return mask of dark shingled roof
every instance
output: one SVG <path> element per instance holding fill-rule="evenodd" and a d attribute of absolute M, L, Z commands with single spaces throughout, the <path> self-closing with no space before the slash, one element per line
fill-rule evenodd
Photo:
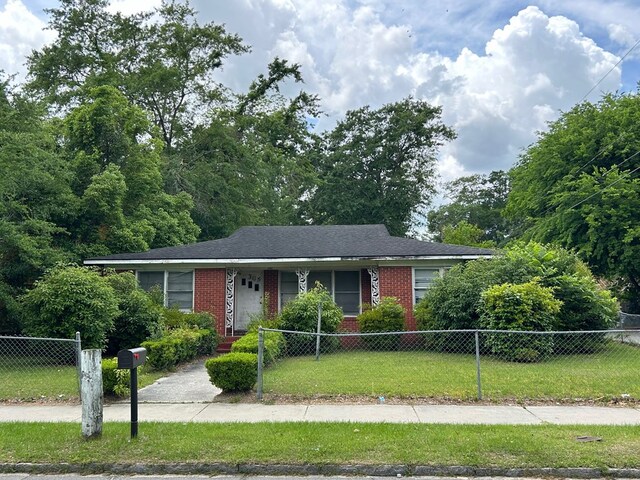
<path fill-rule="evenodd" d="M 146 252 L 119 254 L 88 259 L 93 264 L 100 260 L 179 260 L 313 258 L 341 257 L 346 258 L 409 257 L 436 256 L 484 256 L 493 254 L 493 250 L 487 249 L 445 244 L 391 236 L 384 225 L 330 225 L 326 226 L 262 226 L 242 227 L 227 238 L 186 245 L 153 249 Z"/>

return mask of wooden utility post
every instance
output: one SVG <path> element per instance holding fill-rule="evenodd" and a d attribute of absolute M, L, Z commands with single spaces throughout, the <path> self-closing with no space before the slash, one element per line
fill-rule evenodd
<path fill-rule="evenodd" d="M 101 361 L 101 350 L 97 349 L 83 350 L 81 354 L 81 390 L 82 412 L 82 435 L 86 438 L 92 438 L 101 436 L 103 420 L 103 391 Z"/>

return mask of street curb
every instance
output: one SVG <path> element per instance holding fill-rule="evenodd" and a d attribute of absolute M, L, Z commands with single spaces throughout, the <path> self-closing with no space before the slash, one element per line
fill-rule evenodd
<path fill-rule="evenodd" d="M 62 463 L 58 464 L 44 463 L 0 463 L 0 473 L 59 474 L 110 474 L 133 475 L 192 474 L 225 475 L 264 475 L 283 476 L 287 475 L 304 476 L 360 476 L 405 477 L 440 476 L 445 477 L 509 477 L 513 478 L 536 477 L 590 479 L 607 477 L 612 478 L 627 478 L 640 479 L 640 469 L 632 468 L 549 468 L 517 468 L 413 465 L 321 464 L 298 465 L 294 464 L 212 463 L 180 463 L 150 464 L 144 463 L 122 464 L 89 463 L 83 464 Z"/>

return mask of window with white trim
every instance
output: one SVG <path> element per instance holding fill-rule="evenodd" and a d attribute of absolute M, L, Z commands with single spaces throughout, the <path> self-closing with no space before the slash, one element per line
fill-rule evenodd
<path fill-rule="evenodd" d="M 360 314 L 360 292 L 361 288 L 360 283 L 360 270 L 356 271 L 310 271 L 307 280 L 307 285 L 309 289 L 313 288 L 317 281 L 330 292 L 336 304 L 342 308 L 344 314 L 348 316 L 354 316 Z M 297 296 L 298 292 L 298 278 L 295 272 L 280 271 L 280 303 L 281 307 Z"/>
<path fill-rule="evenodd" d="M 143 290 L 148 291 L 155 287 L 159 287 L 163 293 L 165 306 L 170 307 L 175 307 L 181 310 L 193 310 L 193 270 L 187 271 L 137 271 L 138 284 Z"/>
<path fill-rule="evenodd" d="M 414 304 L 417 304 L 424 296 L 428 288 L 430 288 L 436 279 L 442 276 L 442 269 L 438 268 L 414 268 Z"/>

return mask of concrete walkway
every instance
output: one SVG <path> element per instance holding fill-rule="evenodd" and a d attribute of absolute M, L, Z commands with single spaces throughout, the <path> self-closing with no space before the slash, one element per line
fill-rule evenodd
<path fill-rule="evenodd" d="M 276 405 L 252 404 L 228 404 L 222 403 L 192 404 L 165 403 L 159 404 L 139 404 L 139 422 L 339 422 L 430 423 L 471 424 L 503 424 L 526 425 L 547 424 L 640 425 L 640 408 L 595 407 L 591 406 L 528 406 L 418 405 L 320 405 L 316 404 Z M 81 422 L 81 407 L 60 405 L 0 405 L 0 422 Z M 130 404 L 120 403 L 104 406 L 104 422 L 126 422 L 130 420 Z"/>
<path fill-rule="evenodd" d="M 159 379 L 153 384 L 139 390 L 138 395 L 139 402 L 165 403 L 202 403 L 211 402 L 215 396 L 222 392 L 211 383 L 202 359 L 198 361 L 188 364 L 168 376 Z"/>

